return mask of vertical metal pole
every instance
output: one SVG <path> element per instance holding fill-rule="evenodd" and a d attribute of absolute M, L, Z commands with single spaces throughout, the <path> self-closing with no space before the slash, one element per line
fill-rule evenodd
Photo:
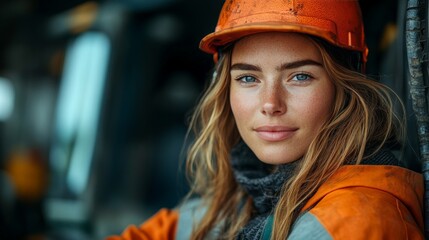
<path fill-rule="evenodd" d="M 425 235 L 426 239 L 429 239 L 429 113 L 427 95 L 428 88 L 425 83 L 425 77 L 427 73 L 423 72 L 427 54 L 426 36 L 427 32 L 426 20 L 427 8 L 427 0 L 408 0 L 406 12 L 406 45 L 408 61 L 408 66 L 410 74 L 410 79 L 409 83 L 410 87 L 410 93 L 412 101 L 412 106 L 416 117 L 420 150 L 420 155 L 422 163 L 422 172 L 424 176 L 425 188 L 424 202 L 425 212 Z"/>

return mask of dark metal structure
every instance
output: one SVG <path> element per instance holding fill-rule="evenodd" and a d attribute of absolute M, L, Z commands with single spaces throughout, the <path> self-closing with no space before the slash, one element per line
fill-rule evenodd
<path fill-rule="evenodd" d="M 407 5 L 406 14 L 406 45 L 408 61 L 408 65 L 410 76 L 409 82 L 410 88 L 410 94 L 412 101 L 412 106 L 416 117 L 418 133 L 420 156 L 422 164 L 422 172 L 424 176 L 425 188 L 424 202 L 425 208 L 425 235 L 427 240 L 429 237 L 429 117 L 428 100 L 427 96 L 428 92 L 427 80 L 428 76 L 428 44 L 427 40 L 428 36 L 427 30 L 428 6 L 427 0 L 409 0 Z"/>

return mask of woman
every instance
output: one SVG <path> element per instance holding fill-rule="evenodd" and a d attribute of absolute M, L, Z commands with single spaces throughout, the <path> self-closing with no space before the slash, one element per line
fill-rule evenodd
<path fill-rule="evenodd" d="M 215 54 L 216 67 L 213 79 L 196 109 L 191 124 L 196 134 L 196 138 L 188 153 L 187 165 L 191 179 L 192 191 L 182 205 L 174 210 L 163 210 L 139 227 L 129 227 L 121 236 L 113 239 L 423 239 L 423 183 L 421 175 L 403 168 L 389 149 L 400 141 L 402 125 L 393 112 L 392 93 L 384 86 L 368 79 L 362 74 L 367 56 L 367 49 L 364 41 L 362 21 L 357 1 L 331 0 L 318 1 L 310 0 L 291 1 L 227 0 L 221 12 L 216 31 L 203 39 L 200 46 L 204 51 Z"/>

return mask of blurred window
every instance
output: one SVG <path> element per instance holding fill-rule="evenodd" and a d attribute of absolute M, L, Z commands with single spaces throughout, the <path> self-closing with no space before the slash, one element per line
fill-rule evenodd
<path fill-rule="evenodd" d="M 12 113 L 14 106 L 15 93 L 12 85 L 11 81 L 5 78 L 0 77 L 0 121 L 5 121 L 9 118 Z"/>
<path fill-rule="evenodd" d="M 60 87 L 56 114 L 54 140 L 51 156 L 51 164 L 55 173 L 56 177 L 61 178 L 65 177 L 64 182 L 59 179 L 52 179 L 61 183 L 65 183 L 66 186 L 57 186 L 64 189 L 69 193 L 75 196 L 80 196 L 85 191 L 88 181 L 95 145 L 104 88 L 108 66 L 109 55 L 111 44 L 108 38 L 105 34 L 98 32 L 87 32 L 76 38 L 70 45 L 67 50 L 63 74 Z"/>

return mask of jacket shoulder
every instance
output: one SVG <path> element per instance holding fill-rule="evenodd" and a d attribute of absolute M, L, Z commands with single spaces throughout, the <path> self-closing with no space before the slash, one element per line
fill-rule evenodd
<path fill-rule="evenodd" d="M 195 199 L 190 199 L 186 200 L 183 204 L 179 206 L 178 211 L 179 209 L 179 215 L 178 226 L 176 236 L 176 240 L 189 240 L 195 227 L 197 227 L 203 218 L 207 211 L 207 207 L 202 199 L 198 198 L 193 198 Z M 217 224 L 214 228 L 210 230 L 205 239 L 210 240 L 218 239 L 222 232 L 223 222 Z"/>
<path fill-rule="evenodd" d="M 200 205 L 202 201 L 198 198 L 194 199 L 190 199 L 185 202 L 178 208 L 179 212 L 179 216 L 177 234 L 177 239 L 180 240 L 190 239 L 192 232 L 194 226 L 200 222 L 202 218 L 206 211 L 207 210 Z"/>
<path fill-rule="evenodd" d="M 332 237 L 334 239 L 349 239 L 352 235 L 354 239 L 423 239 L 422 231 L 419 226 L 418 220 L 402 202 L 390 193 L 373 188 L 354 186 L 345 188 L 337 189 L 327 194 L 309 211 L 320 223 Z"/>

